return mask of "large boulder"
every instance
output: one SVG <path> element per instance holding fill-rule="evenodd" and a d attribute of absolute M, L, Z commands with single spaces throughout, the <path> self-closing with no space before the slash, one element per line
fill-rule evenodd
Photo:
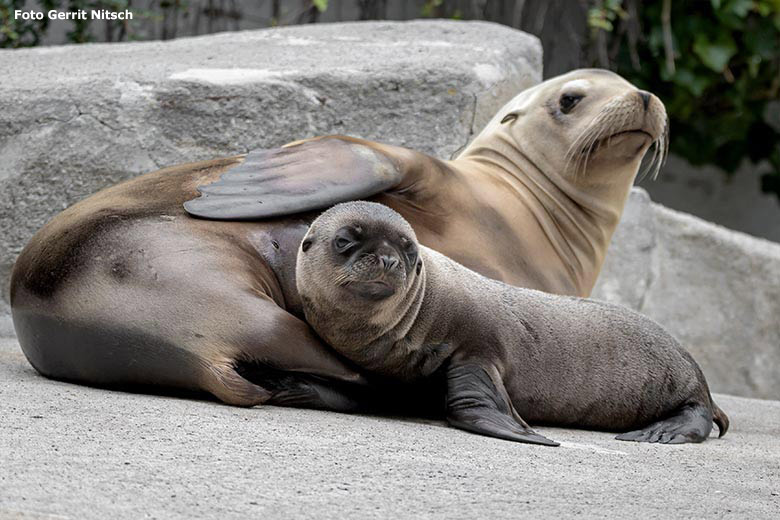
<path fill-rule="evenodd" d="M 621 222 L 615 234 L 593 296 L 629 306 L 657 320 L 677 337 L 701 365 L 713 391 L 751 397 L 780 399 L 780 244 L 752 237 L 652 203 L 644 190 L 634 189 Z"/>
<path fill-rule="evenodd" d="M 542 56 L 537 38 L 493 23 L 435 21 L 431 22 L 323 24 L 223 34 L 164 42 L 101 44 L 0 51 L 0 217 L 0 332 L 11 333 L 6 290 L 12 263 L 31 235 L 53 215 L 97 190 L 133 176 L 174 164 L 230 155 L 321 134 L 342 133 L 409 147 L 447 158 L 464 146 L 501 106 L 515 94 L 541 80 Z"/>

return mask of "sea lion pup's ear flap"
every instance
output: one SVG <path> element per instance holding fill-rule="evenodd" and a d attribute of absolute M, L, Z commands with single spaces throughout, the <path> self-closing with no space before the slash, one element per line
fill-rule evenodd
<path fill-rule="evenodd" d="M 329 136 L 294 142 L 279 148 L 250 151 L 243 163 L 229 170 L 217 182 L 197 187 L 202 196 L 184 203 L 185 210 L 192 215 L 210 219 L 257 219 L 281 216 L 329 207 L 339 202 L 364 199 L 398 185 L 403 179 L 405 171 L 410 169 L 405 165 L 416 152 L 342 136 Z"/>

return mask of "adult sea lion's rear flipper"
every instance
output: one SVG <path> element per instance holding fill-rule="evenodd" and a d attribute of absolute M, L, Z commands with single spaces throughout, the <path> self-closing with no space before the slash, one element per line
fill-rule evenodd
<path fill-rule="evenodd" d="M 254 363 L 241 363 L 238 368 L 238 372 L 249 381 L 261 384 L 268 389 L 271 395 L 265 404 L 303 408 L 320 409 L 347 413 L 360 411 L 366 404 L 361 397 L 368 389 L 363 385 L 332 380 L 306 374 L 298 374 L 275 369 L 267 365 Z"/>
<path fill-rule="evenodd" d="M 276 149 L 250 151 L 243 163 L 229 170 L 216 182 L 198 187 L 201 196 L 183 204 L 187 212 L 198 217 L 226 220 L 268 218 L 329 207 L 339 202 L 363 199 L 394 187 L 402 188 L 408 184 L 419 184 L 417 177 L 441 170 L 442 163 L 423 154 L 405 149 L 342 136 L 329 136 L 295 142 Z M 427 168 L 425 162 L 436 163 L 439 167 Z"/>
<path fill-rule="evenodd" d="M 552 446 L 559 446 L 559 444 L 533 431 L 519 416 L 514 410 L 502 385 L 500 390 L 485 369 L 475 364 L 452 364 L 447 371 L 447 395 L 446 406 L 447 420 L 452 426 L 484 435 L 519 442 Z"/>

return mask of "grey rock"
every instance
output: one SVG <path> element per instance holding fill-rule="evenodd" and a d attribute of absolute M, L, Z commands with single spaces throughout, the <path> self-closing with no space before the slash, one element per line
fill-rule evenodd
<path fill-rule="evenodd" d="M 593 297 L 625 305 L 635 310 L 641 309 L 648 287 L 652 281 L 653 273 L 652 265 L 653 255 L 657 242 L 654 213 L 650 199 L 646 191 L 636 187 L 631 193 L 620 222 L 614 234 L 600 275 L 592 294 Z"/>
<path fill-rule="evenodd" d="M 712 438 L 700 445 L 670 446 L 620 442 L 610 433 L 554 428 L 538 428 L 545 435 L 562 442 L 559 448 L 540 447 L 478 436 L 429 420 L 352 415 L 274 407 L 236 408 L 211 402 L 109 391 L 43 379 L 28 365 L 14 340 L 0 342 L 0 518 L 136 519 L 245 518 L 443 518 L 728 518 L 775 519 L 780 508 L 780 402 L 715 395 L 715 399 L 730 417 L 733 426 L 723 439 Z"/>
<path fill-rule="evenodd" d="M 770 399 L 780 399 L 780 244 L 752 237 L 652 203 L 643 189 L 633 189 L 625 215 L 615 234 L 593 296 L 629 306 L 655 319 L 674 334 L 701 365 L 713 391 Z"/>
<path fill-rule="evenodd" d="M 762 172 L 772 171 L 768 162 L 753 164 L 746 160 L 733 174 L 727 175 L 714 166 L 694 166 L 683 159 L 672 154 L 668 158 L 663 170 L 656 180 L 642 183 L 649 193 L 652 200 L 670 208 L 686 212 L 711 222 L 758 237 L 780 243 L 780 197 L 773 193 L 765 193 L 761 191 Z"/>
<path fill-rule="evenodd" d="M 430 22 L 324 24 L 223 34 L 163 42 L 100 44 L 0 51 L 0 194 L 0 283 L 7 300 L 7 282 L 12 262 L 35 231 L 56 213 L 101 188 L 160 167 L 234 154 L 322 134 L 342 133 L 409 147 L 447 158 L 464 146 L 506 100 L 541 79 L 541 46 L 535 37 L 493 23 L 434 21 Z"/>

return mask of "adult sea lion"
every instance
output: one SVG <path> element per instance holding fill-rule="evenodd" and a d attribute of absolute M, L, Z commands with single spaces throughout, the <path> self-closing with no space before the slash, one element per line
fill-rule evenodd
<path fill-rule="evenodd" d="M 722 436 L 728 427 L 728 417 L 714 404 L 700 367 L 670 334 L 649 318 L 622 307 L 593 300 L 549 294 L 488 279 L 417 243 L 414 230 L 399 214 L 385 206 L 370 202 L 352 202 L 337 205 L 318 216 L 303 239 L 296 272 L 298 289 L 307 321 L 327 343 L 362 367 L 376 373 L 409 381 L 427 377 L 443 367 L 446 372 L 446 416 L 452 425 L 475 432 L 516 441 L 550 445 L 557 444 L 533 431 L 525 421 L 626 432 L 617 439 L 666 443 L 701 442 L 707 438 L 715 420 Z"/>
<path fill-rule="evenodd" d="M 455 161 L 441 161 L 411 150 L 347 137 L 324 137 L 239 156 L 162 169 L 104 190 L 58 214 L 34 236 L 16 261 L 11 282 L 11 305 L 19 343 L 33 366 L 45 376 L 96 385 L 148 385 L 203 390 L 232 405 L 287 404 L 345 410 L 356 408 L 352 383 L 364 381 L 359 371 L 322 343 L 305 323 L 295 284 L 295 263 L 300 241 L 318 210 L 344 200 L 368 197 L 393 207 L 411 223 L 422 243 L 485 275 L 512 284 L 565 294 L 588 294 L 597 277 L 606 250 L 643 156 L 654 143 L 659 161 L 665 155 L 667 130 L 663 103 L 612 73 L 600 70 L 581 70 L 557 77 L 525 91 L 508 103 Z"/>

